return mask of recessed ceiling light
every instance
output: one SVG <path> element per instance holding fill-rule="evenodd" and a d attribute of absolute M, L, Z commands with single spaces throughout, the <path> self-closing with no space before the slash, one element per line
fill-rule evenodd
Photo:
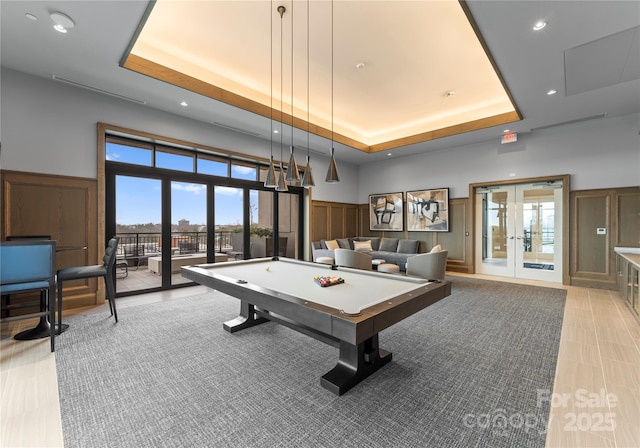
<path fill-rule="evenodd" d="M 557 90 L 552 89 L 548 91 L 547 94 L 548 95 L 553 95 L 557 93 Z"/>
<path fill-rule="evenodd" d="M 183 107 L 187 107 L 188 105 L 189 104 L 185 101 L 183 101 L 179 104 Z"/>
<path fill-rule="evenodd" d="M 55 23 L 54 28 L 57 32 L 66 33 L 68 29 L 74 28 L 75 24 L 73 20 L 68 16 L 60 12 L 52 12 L 50 15 L 51 20 Z"/>
<path fill-rule="evenodd" d="M 33 21 L 37 21 L 39 19 L 36 16 L 30 13 L 25 13 L 25 16 L 29 19 Z"/>
<path fill-rule="evenodd" d="M 387 156 L 392 156 L 392 153 L 387 153 Z"/>
<path fill-rule="evenodd" d="M 357 63 L 356 66 L 357 69 L 361 69 L 365 67 L 365 64 L 361 62 L 359 63 Z"/>
<path fill-rule="evenodd" d="M 278 134 L 280 132 L 276 129 L 274 129 L 273 132 L 274 134 Z"/>
<path fill-rule="evenodd" d="M 508 129 L 506 129 L 502 132 L 505 133 L 507 133 L 512 132 Z"/>
<path fill-rule="evenodd" d="M 547 26 L 547 22 L 545 21 L 537 21 L 533 27 L 533 30 L 537 31 L 541 30 Z"/>
<path fill-rule="evenodd" d="M 445 93 L 445 97 L 451 97 L 455 96 L 455 91 L 449 91 Z"/>

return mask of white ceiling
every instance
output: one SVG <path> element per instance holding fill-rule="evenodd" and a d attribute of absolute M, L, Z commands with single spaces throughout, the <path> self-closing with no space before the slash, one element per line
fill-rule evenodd
<path fill-rule="evenodd" d="M 264 115 L 280 117 L 281 111 L 287 124 L 290 113 L 298 118 L 297 128 L 306 131 L 306 109 L 308 103 L 313 133 L 331 137 L 332 127 L 334 139 L 370 153 L 432 139 L 434 132 L 454 134 L 461 129 L 479 128 L 512 122 L 519 119 L 510 98 L 458 0 L 421 1 L 334 2 L 299 0 L 178 2 L 171 0 L 158 0 L 153 6 L 124 66 L 128 68 Z M 190 24 L 186 28 L 175 24 Z"/>
<path fill-rule="evenodd" d="M 640 1 L 601 1 L 526 1 L 522 0 L 496 1 L 472 0 L 468 6 L 523 119 L 508 128 L 523 134 L 535 129 L 598 116 L 610 117 L 640 112 L 640 89 L 638 61 L 638 38 L 640 23 Z M 4 1 L 0 2 L 1 25 L 1 65 L 5 67 L 50 79 L 54 76 L 72 80 L 114 94 L 142 101 L 148 106 L 206 122 L 215 122 L 256 134 L 267 140 L 271 139 L 270 123 L 268 119 L 122 68 L 119 64 L 126 53 L 148 5 L 146 1 Z M 490 128 L 401 147 L 390 151 L 395 156 L 409 155 L 482 141 L 499 140 L 504 126 Z M 369 154 L 341 145 L 336 145 L 336 154 L 339 160 L 362 164 L 384 159 L 387 152 Z M 64 35 L 53 30 L 49 14 L 53 11 L 61 11 L 73 18 L 77 26 Z M 310 142 L 311 150 L 328 156 L 330 142 L 313 135 Z M 307 143 L 306 133 L 295 131 L 296 147 L 304 147 Z M 539 20 L 549 21 L 543 32 L 533 32 L 532 25 Z M 401 47 L 410 61 L 416 52 L 409 44 Z M 565 85 L 578 86 L 579 93 L 567 95 Z M 34 14 L 39 20 L 29 20 L 24 13 Z M 552 88 L 559 92 L 550 97 L 545 93 Z M 184 100 L 190 104 L 184 109 L 178 103 Z M 565 70 L 565 54 L 568 50 L 567 65 Z M 393 33 L 393 28 L 379 32 Z M 604 39 L 618 33 L 622 36 Z"/>

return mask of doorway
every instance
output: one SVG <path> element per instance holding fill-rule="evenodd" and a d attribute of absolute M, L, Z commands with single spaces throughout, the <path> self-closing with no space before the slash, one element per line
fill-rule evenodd
<path fill-rule="evenodd" d="M 564 249 L 563 234 L 564 212 L 564 195 L 563 180 L 553 180 L 528 183 L 475 187 L 475 236 L 476 272 L 483 274 L 560 283 L 563 281 Z"/>

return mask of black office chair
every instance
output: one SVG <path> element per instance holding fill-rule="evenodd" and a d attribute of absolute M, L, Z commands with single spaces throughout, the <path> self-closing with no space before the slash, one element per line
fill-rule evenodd
<path fill-rule="evenodd" d="M 84 266 L 64 268 L 57 271 L 58 296 L 58 328 L 62 328 L 62 293 L 64 281 L 81 279 L 99 277 L 103 277 L 105 281 L 106 293 L 109 303 L 111 315 L 115 317 L 115 321 L 118 322 L 115 300 L 115 269 L 116 251 L 119 241 L 119 237 L 114 237 L 109 240 L 103 259 L 103 265 Z"/>

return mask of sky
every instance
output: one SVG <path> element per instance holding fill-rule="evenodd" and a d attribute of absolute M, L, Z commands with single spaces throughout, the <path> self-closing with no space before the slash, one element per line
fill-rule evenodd
<path fill-rule="evenodd" d="M 116 223 L 125 225 L 153 223 L 161 223 L 161 181 L 156 179 L 137 178 L 126 176 L 116 176 Z M 172 196 L 172 224 L 177 224 L 179 220 L 186 219 L 192 224 L 206 224 L 206 203 L 207 197 L 205 185 L 179 182 L 172 182 L 171 192 Z M 243 190 L 238 188 L 215 186 L 215 211 L 216 225 L 242 224 L 243 208 Z M 253 189 L 250 193 L 252 203 L 258 204 L 258 192 Z"/>
<path fill-rule="evenodd" d="M 116 179 L 116 223 L 125 225 L 153 223 L 158 225 L 161 221 L 161 180 L 118 175 Z M 186 219 L 192 224 L 206 224 L 206 205 L 207 198 L 206 185 L 181 182 L 172 182 L 171 188 L 172 202 L 171 223 L 177 225 L 179 220 Z M 243 190 L 239 188 L 215 186 L 215 225 L 242 224 L 243 208 Z M 107 160 L 151 166 L 151 150 L 107 143 Z M 184 171 L 193 172 L 193 158 L 156 152 L 156 166 Z M 198 165 L 198 171 L 208 174 L 226 175 L 226 164 L 210 161 Z M 232 178 L 255 180 L 255 168 L 232 165 Z M 258 204 L 258 191 L 250 190 L 251 203 Z"/>

